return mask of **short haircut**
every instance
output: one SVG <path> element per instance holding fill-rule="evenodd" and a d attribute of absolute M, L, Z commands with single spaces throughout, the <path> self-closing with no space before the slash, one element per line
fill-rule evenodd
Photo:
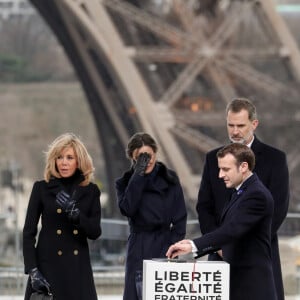
<path fill-rule="evenodd" d="M 249 120 L 252 121 L 257 119 L 257 113 L 255 105 L 248 99 L 244 98 L 235 98 L 227 105 L 226 110 L 226 116 L 227 116 L 229 111 L 236 113 L 240 112 L 242 110 L 246 110 L 248 113 Z"/>
<path fill-rule="evenodd" d="M 243 144 L 239 143 L 234 143 L 227 145 L 220 149 L 217 153 L 217 158 L 222 158 L 229 154 L 233 155 L 235 157 L 237 166 L 239 166 L 241 163 L 246 162 L 248 163 L 248 167 L 250 171 L 254 171 L 253 170 L 255 166 L 255 156 L 252 150 L 247 146 Z"/>

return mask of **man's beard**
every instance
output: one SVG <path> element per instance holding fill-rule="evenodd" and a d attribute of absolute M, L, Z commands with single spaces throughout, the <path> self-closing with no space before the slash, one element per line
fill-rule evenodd
<path fill-rule="evenodd" d="M 250 132 L 249 132 L 248 136 L 239 138 L 238 139 L 231 136 L 229 136 L 230 141 L 233 143 L 238 143 L 246 145 L 253 135 L 253 131 L 252 131 Z"/>

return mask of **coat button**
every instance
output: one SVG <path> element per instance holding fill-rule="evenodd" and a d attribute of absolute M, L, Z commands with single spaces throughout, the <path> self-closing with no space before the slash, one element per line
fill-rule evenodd
<path fill-rule="evenodd" d="M 62 213 L 62 209 L 60 208 L 58 208 L 57 211 L 58 214 L 61 214 Z"/>
<path fill-rule="evenodd" d="M 62 230 L 59 229 L 55 232 L 57 232 L 57 235 L 61 235 L 62 234 Z"/>
<path fill-rule="evenodd" d="M 78 255 L 78 250 L 75 250 L 73 251 L 74 255 Z"/>
<path fill-rule="evenodd" d="M 62 251 L 60 250 L 59 249 L 57 253 L 60 257 L 62 255 Z"/>
<path fill-rule="evenodd" d="M 73 232 L 74 235 L 77 235 L 78 234 L 78 230 L 76 229 L 74 229 Z"/>

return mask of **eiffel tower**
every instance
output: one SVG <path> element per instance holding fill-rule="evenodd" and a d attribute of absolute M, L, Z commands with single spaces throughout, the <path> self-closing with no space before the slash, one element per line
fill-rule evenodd
<path fill-rule="evenodd" d="M 262 125 L 258 130 L 259 135 L 287 151 L 287 145 L 295 145 L 288 152 L 291 173 L 299 174 L 299 139 L 287 129 L 296 127 L 299 120 L 299 104 L 300 54 L 298 45 L 283 19 L 277 12 L 273 0 L 106 0 L 30 0 L 49 24 L 63 46 L 74 67 L 86 93 L 102 143 L 107 167 L 108 181 L 112 183 L 122 172 L 126 163 L 122 157 L 129 136 L 136 131 L 145 131 L 153 135 L 161 146 L 160 155 L 179 175 L 192 211 L 195 205 L 205 153 L 211 149 L 227 142 L 224 113 L 226 104 L 234 97 L 249 97 L 257 105 Z M 292 197 L 299 197 L 299 189 L 295 184 L 292 188 Z M 273 135 L 285 127 L 287 134 Z M 110 196 L 114 195 L 114 186 L 110 186 Z"/>

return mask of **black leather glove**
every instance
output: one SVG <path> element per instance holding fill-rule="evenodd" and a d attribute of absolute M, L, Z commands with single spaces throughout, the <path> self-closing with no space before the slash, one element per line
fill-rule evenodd
<path fill-rule="evenodd" d="M 34 268 L 29 271 L 29 275 L 31 280 L 31 284 L 33 289 L 38 292 L 40 292 L 44 294 L 49 294 L 50 292 L 50 285 L 37 268 Z"/>
<path fill-rule="evenodd" d="M 69 220 L 73 223 L 77 224 L 79 222 L 79 218 L 80 210 L 74 206 L 77 204 L 75 200 L 71 198 L 69 194 L 62 190 L 56 195 L 56 202 L 62 209 L 67 215 Z"/>
<path fill-rule="evenodd" d="M 143 176 L 145 175 L 145 171 L 150 160 L 151 160 L 151 156 L 148 153 L 144 152 L 139 155 L 136 162 L 134 166 L 134 173 L 138 174 L 139 176 Z"/>

